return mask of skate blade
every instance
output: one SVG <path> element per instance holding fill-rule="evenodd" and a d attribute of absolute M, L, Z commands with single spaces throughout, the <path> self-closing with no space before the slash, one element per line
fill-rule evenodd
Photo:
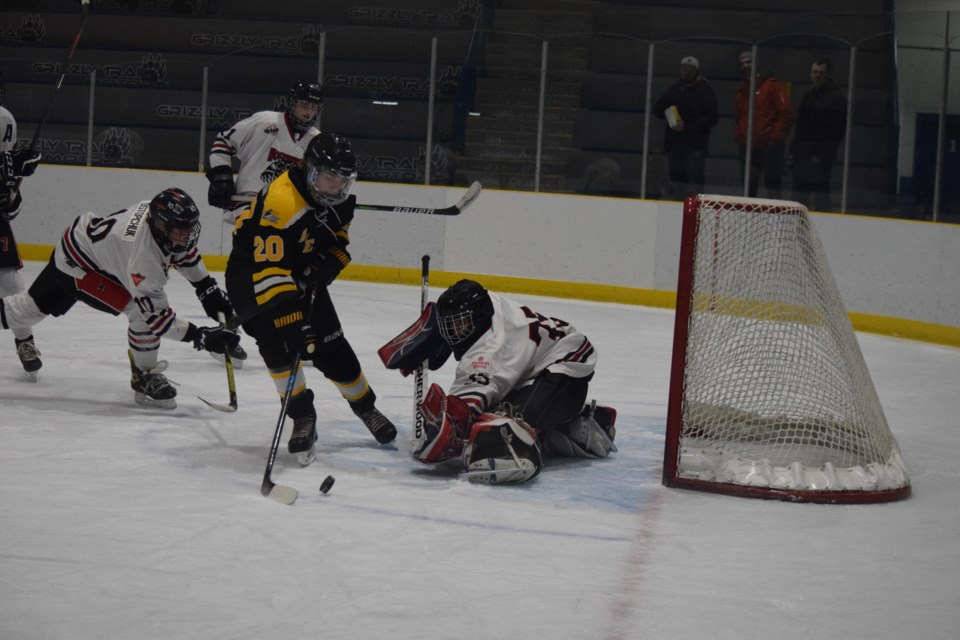
<path fill-rule="evenodd" d="M 140 405 L 152 408 L 157 408 L 169 410 L 177 408 L 176 400 L 172 398 L 165 400 L 158 400 L 150 397 L 140 392 L 135 392 L 135 402 Z"/>
<path fill-rule="evenodd" d="M 29 379 L 33 382 L 37 382 L 39 378 L 39 370 L 34 370 L 36 371 L 26 371 L 26 373 Z"/>
<path fill-rule="evenodd" d="M 311 446 L 309 450 L 293 454 L 295 459 L 300 466 L 303 467 L 309 466 L 316 458 L 315 446 Z"/>

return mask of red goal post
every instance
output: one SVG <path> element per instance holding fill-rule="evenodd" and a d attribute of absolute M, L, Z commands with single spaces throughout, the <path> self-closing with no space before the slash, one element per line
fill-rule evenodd
<path fill-rule="evenodd" d="M 891 501 L 909 496 L 911 483 L 886 419 L 823 250 L 805 207 L 796 202 L 710 195 L 689 196 L 684 205 L 673 351 L 664 457 L 663 481 L 664 485 L 750 497 L 815 503 L 863 503 Z"/>

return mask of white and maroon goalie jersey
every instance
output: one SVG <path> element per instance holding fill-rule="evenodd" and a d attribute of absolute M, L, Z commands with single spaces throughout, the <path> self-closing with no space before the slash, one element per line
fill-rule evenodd
<path fill-rule="evenodd" d="M 544 370 L 580 378 L 588 376 L 594 372 L 597 359 L 595 350 L 587 337 L 570 324 L 559 319 L 546 317 L 525 306 L 488 291 L 494 310 L 492 326 L 461 356 L 449 394 L 458 396 L 467 402 L 474 411 L 481 412 L 495 408 L 510 391 L 533 379 Z"/>
<path fill-rule="evenodd" d="M 286 112 L 262 111 L 254 114 L 219 133 L 211 149 L 209 160 L 210 167 L 231 166 L 234 156 L 240 161 L 240 167 L 235 179 L 237 194 L 255 194 L 302 158 L 309 141 L 320 132 L 312 126 L 302 136 L 291 129 Z"/>
<path fill-rule="evenodd" d="M 177 322 L 164 290 L 170 268 L 175 267 L 190 282 L 196 282 L 208 276 L 197 246 L 184 253 L 165 254 L 152 235 L 148 219 L 149 201 L 144 201 L 132 207 L 104 216 L 88 213 L 81 215 L 66 230 L 55 250 L 55 259 L 58 269 L 79 279 L 89 272 L 98 273 L 124 287 L 132 297 L 136 312 L 130 305 L 123 311 L 127 316 L 138 312 L 154 334 L 179 339 L 188 326 L 186 321 Z M 175 325 L 175 331 L 167 333 Z"/>

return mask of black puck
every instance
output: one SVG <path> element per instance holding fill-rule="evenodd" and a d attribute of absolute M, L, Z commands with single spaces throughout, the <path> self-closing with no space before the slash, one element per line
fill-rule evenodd
<path fill-rule="evenodd" d="M 326 477 L 322 483 L 319 488 L 319 493 L 325 494 L 331 489 L 336 479 L 331 475 Z"/>

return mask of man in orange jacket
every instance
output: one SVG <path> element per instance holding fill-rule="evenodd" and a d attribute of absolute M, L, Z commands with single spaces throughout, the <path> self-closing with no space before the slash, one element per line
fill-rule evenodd
<path fill-rule="evenodd" d="M 751 159 L 749 171 L 749 196 L 756 197 L 761 175 L 763 175 L 767 198 L 780 198 L 787 135 L 794 120 L 794 113 L 786 87 L 771 74 L 767 73 L 762 76 L 758 73 L 755 84 L 754 113 L 751 146 Z M 736 116 L 735 139 L 740 148 L 741 165 L 745 170 L 746 160 L 747 126 L 749 107 L 750 76 L 753 71 L 753 55 L 748 51 L 740 55 L 739 62 L 744 81 L 736 96 Z"/>

